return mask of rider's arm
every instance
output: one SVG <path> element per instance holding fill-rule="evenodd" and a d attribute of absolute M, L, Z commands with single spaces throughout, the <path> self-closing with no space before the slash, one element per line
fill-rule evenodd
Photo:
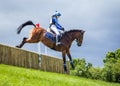
<path fill-rule="evenodd" d="M 58 23 L 58 21 L 56 17 L 53 17 L 52 20 L 56 27 L 61 30 L 62 26 Z"/>

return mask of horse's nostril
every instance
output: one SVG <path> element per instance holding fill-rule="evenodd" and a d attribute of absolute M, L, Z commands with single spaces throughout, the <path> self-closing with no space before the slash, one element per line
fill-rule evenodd
<path fill-rule="evenodd" d="M 81 44 L 76 44 L 79 46 L 81 46 Z"/>

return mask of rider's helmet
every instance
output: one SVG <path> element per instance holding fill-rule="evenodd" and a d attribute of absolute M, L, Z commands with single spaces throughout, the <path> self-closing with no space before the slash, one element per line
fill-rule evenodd
<path fill-rule="evenodd" d="M 60 14 L 57 10 L 54 15 L 57 16 L 61 16 L 61 12 Z"/>

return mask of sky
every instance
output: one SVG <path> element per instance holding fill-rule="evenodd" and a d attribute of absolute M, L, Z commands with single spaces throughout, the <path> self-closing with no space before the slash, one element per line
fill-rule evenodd
<path fill-rule="evenodd" d="M 18 27 L 19 26 L 23 23 L 29 20 L 32 20 L 36 25 L 36 23 L 40 23 L 41 27 L 47 29 L 49 26 L 50 17 L 56 12 L 54 11 L 59 11 L 62 15 L 59 20 L 59 23 L 64 27 L 66 31 L 73 29 L 81 29 L 86 31 L 84 35 L 83 43 L 81 47 L 77 46 L 76 42 L 73 42 L 71 48 L 70 47 L 71 54 L 73 58 L 83 58 L 88 62 L 92 63 L 94 65 L 92 66 L 101 67 L 103 66 L 103 60 L 108 52 L 110 51 L 114 52 L 116 49 L 120 48 L 120 0 L 69 0 L 0 0 L 0 44 L 4 44 L 6 45 L 13 46 L 13 47 L 17 45 L 22 41 L 23 37 L 28 37 L 30 29 L 34 28 L 32 27 L 34 26 L 26 26 L 22 31 L 20 35 L 17 35 L 16 31 Z M 25 44 L 22 49 L 29 50 L 29 51 L 38 52 L 39 48 L 40 49 L 40 53 L 45 54 L 52 56 L 59 57 L 57 58 L 62 58 L 62 57 L 61 53 L 50 49 L 45 47 L 42 43 L 37 43 L 33 44 Z M 47 54 L 45 51 L 47 48 Z"/>

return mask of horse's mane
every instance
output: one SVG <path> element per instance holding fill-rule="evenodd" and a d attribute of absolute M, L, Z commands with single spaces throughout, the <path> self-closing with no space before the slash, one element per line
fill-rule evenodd
<path fill-rule="evenodd" d="M 64 35 L 65 34 L 73 32 L 82 32 L 83 30 L 76 29 L 72 29 L 72 30 L 65 31 Z"/>

